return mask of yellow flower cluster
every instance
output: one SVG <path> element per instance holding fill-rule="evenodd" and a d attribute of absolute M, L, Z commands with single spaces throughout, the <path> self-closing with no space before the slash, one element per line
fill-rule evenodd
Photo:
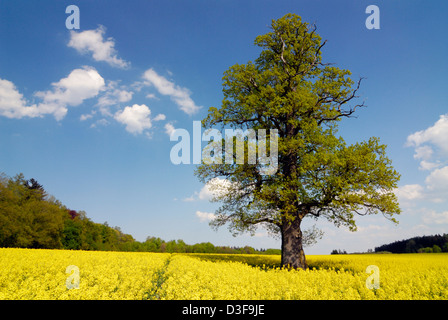
<path fill-rule="evenodd" d="M 176 257 L 171 264 L 172 273 L 166 282 L 166 299 L 383 299 L 448 299 L 448 254 L 374 254 L 307 256 L 310 269 L 293 271 L 278 268 L 280 256 L 234 255 L 197 255 L 189 256 L 184 255 Z M 366 283 L 371 274 L 366 272 L 366 268 L 371 265 L 378 266 L 379 289 L 369 289 Z M 244 260 L 251 265 L 256 267 L 252 267 L 242 262 Z M 230 262 L 235 259 L 239 262 Z"/>
<path fill-rule="evenodd" d="M 0 249 L 0 299 L 226 299 L 394 299 L 448 299 L 448 254 L 379 254 L 307 256 L 309 270 L 288 270 L 279 268 L 280 257 L 261 255 L 182 254 L 80 251 L 58 250 L 7 249 Z M 366 268 L 371 265 L 378 266 L 379 289 L 369 289 L 366 283 L 371 275 L 366 272 Z M 67 266 L 76 266 L 79 270 L 79 289 L 69 289 L 67 279 L 75 275 L 66 272 Z"/>
<path fill-rule="evenodd" d="M 0 248 L 0 299 L 120 299 L 140 299 L 151 284 L 154 271 L 162 267 L 169 254 L 157 253 L 143 253 L 63 250 L 24 249 Z M 66 280 L 73 275 L 65 271 L 70 264 L 79 268 L 79 289 L 67 289 Z"/>

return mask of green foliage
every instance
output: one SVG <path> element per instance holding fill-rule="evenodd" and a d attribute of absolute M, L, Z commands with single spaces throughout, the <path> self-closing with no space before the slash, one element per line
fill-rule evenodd
<path fill-rule="evenodd" d="M 182 239 L 166 241 L 157 237 L 149 237 L 143 242 L 136 241 L 131 235 L 123 233 L 119 227 L 110 227 L 107 222 L 102 224 L 91 221 L 84 211 L 69 210 L 52 196 L 47 195 L 42 185 L 33 179 L 25 180 L 22 173 L 13 178 L 10 178 L 0 172 L 0 247 L 44 248 L 59 249 L 82 250 L 144 251 L 152 252 L 191 253 L 265 253 L 264 249 L 259 251 L 247 246 L 243 248 L 216 247 L 209 242 L 188 245 Z M 268 249 L 265 254 L 270 254 L 272 249 Z"/>
<path fill-rule="evenodd" d="M 331 253 L 332 255 L 337 254 L 346 254 L 348 253 L 344 250 L 338 249 L 340 250 L 335 249 L 331 251 Z"/>
<path fill-rule="evenodd" d="M 82 241 L 81 237 L 82 233 L 82 225 L 79 221 L 75 221 L 71 219 L 67 219 L 64 221 L 64 225 L 62 241 L 63 247 L 66 249 L 72 249 L 74 250 L 81 249 L 82 245 Z"/>
<path fill-rule="evenodd" d="M 442 251 L 444 252 L 448 252 L 448 242 L 445 242 L 442 247 Z"/>
<path fill-rule="evenodd" d="M 375 248 L 375 252 L 386 251 L 393 253 L 413 253 L 430 251 L 433 252 L 448 252 L 448 234 L 441 235 L 437 234 L 433 235 L 414 237 L 409 239 L 397 241 L 393 242 L 394 243 L 385 244 Z"/>
<path fill-rule="evenodd" d="M 0 246 L 28 247 L 29 248 L 62 248 L 61 237 L 63 229 L 63 213 L 65 209 L 61 208 L 59 204 L 51 201 L 47 201 L 45 192 L 40 188 L 35 188 L 27 182 L 22 174 L 20 174 L 13 178 L 7 178 L 3 173 L 0 182 Z"/>
<path fill-rule="evenodd" d="M 418 253 L 433 253 L 433 248 L 429 247 L 424 247 L 426 248 L 422 248 L 418 249 Z"/>
<path fill-rule="evenodd" d="M 103 224 L 94 223 L 87 218 L 84 212 L 77 212 L 69 210 L 52 196 L 48 196 L 43 187 L 35 179 L 25 180 L 23 173 L 9 179 L 5 174 L 1 174 L 0 179 L 0 246 L 7 247 L 67 249 L 100 250 L 120 250 L 124 244 L 133 241 L 131 236 L 122 234 L 119 229 L 115 229 Z"/>

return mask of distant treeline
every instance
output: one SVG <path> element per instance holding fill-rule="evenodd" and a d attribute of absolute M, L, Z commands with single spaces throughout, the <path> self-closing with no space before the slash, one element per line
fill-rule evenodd
<path fill-rule="evenodd" d="M 279 254 L 280 250 L 275 249 L 257 250 L 249 246 L 239 247 L 215 246 L 209 242 L 190 245 L 181 240 L 166 241 L 155 237 L 149 237 L 143 242 L 136 241 L 131 235 L 123 233 L 119 227 L 110 227 L 106 222 L 102 224 L 94 222 L 86 216 L 84 211 L 71 210 L 46 192 L 44 188 L 35 179 L 25 180 L 23 173 L 11 178 L 0 172 L 0 247 L 40 248 L 55 249 L 126 251 L 205 253 L 246 253 Z"/>
<path fill-rule="evenodd" d="M 385 251 L 393 253 L 429 253 L 448 252 L 448 234 L 439 235 L 438 234 L 434 235 L 415 237 L 409 239 L 398 241 L 388 244 L 382 245 L 378 247 L 375 247 L 375 252 L 383 252 Z"/>

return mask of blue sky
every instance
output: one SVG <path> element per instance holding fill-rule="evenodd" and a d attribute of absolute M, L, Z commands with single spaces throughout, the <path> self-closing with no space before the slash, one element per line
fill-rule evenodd
<path fill-rule="evenodd" d="M 34 177 L 53 195 L 72 210 L 84 210 L 93 221 L 120 227 L 141 242 L 148 236 L 157 236 L 166 240 L 181 239 L 189 243 L 210 241 L 216 245 L 250 245 L 256 248 L 279 247 L 280 243 L 261 230 L 254 236 L 232 237 L 225 227 L 215 233 L 206 222 L 218 205 L 209 202 L 209 191 L 194 175 L 195 165 L 173 165 L 170 160 L 170 151 L 175 143 L 170 141 L 168 133 L 174 128 L 192 129 L 193 121 L 204 119 L 210 106 L 219 107 L 222 99 L 221 75 L 232 65 L 256 59 L 260 50 L 252 44 L 256 36 L 268 32 L 269 23 L 289 12 L 299 14 L 303 20 L 317 25 L 319 34 L 328 41 L 323 50 L 323 60 L 352 71 L 353 79 L 365 77 L 359 92 L 368 107 L 360 110 L 357 118 L 341 121 L 339 133 L 350 143 L 376 136 L 388 146 L 387 153 L 402 176 L 397 192 L 403 211 L 396 226 L 380 216 L 358 218 L 359 231 L 353 233 L 320 220 L 316 225 L 326 233 L 318 244 L 305 250 L 309 254 L 327 254 L 334 248 L 360 252 L 388 242 L 418 235 L 448 232 L 448 143 L 448 83 L 446 79 L 448 48 L 446 38 L 448 5 L 447 1 L 192 1 L 109 1 L 0 1 L 0 170 L 11 176 L 21 172 L 28 178 Z M 380 30 L 368 30 L 365 25 L 367 5 L 376 4 L 380 10 Z M 77 5 L 80 11 L 80 30 L 66 29 L 66 6 Z"/>

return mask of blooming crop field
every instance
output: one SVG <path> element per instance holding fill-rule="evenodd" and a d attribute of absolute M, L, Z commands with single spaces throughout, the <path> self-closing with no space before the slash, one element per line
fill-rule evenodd
<path fill-rule="evenodd" d="M 377 254 L 308 256 L 309 270 L 288 270 L 279 268 L 280 257 L 264 255 L 180 254 L 157 253 L 18 249 L 0 248 L 0 299 L 448 299 L 448 254 Z M 373 265 L 378 268 L 366 274 L 366 268 Z"/>

